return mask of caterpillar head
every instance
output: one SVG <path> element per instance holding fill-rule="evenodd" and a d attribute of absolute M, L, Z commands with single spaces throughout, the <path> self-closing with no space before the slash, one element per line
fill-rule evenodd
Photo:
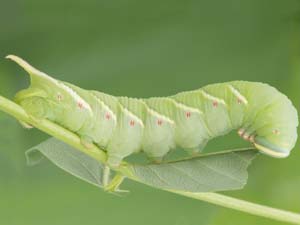
<path fill-rule="evenodd" d="M 264 110 L 264 115 L 257 118 L 258 122 L 265 125 L 260 127 L 257 131 L 257 135 L 254 140 L 254 144 L 256 148 L 260 150 L 261 152 L 271 156 L 279 158 L 283 158 L 288 156 L 295 145 L 297 140 L 297 136 L 298 118 L 297 111 L 288 98 L 281 93 L 277 102 L 271 105 L 271 106 Z M 264 121 L 271 121 L 271 123 L 267 123 Z"/>
<path fill-rule="evenodd" d="M 91 115 L 91 107 L 78 95 L 70 88 L 66 86 L 63 82 L 56 80 L 44 73 L 34 68 L 25 61 L 17 56 L 9 55 L 8 58 L 14 61 L 26 70 L 30 76 L 30 86 L 26 89 L 19 91 L 15 97 L 15 101 L 24 108 L 27 113 L 37 118 L 45 118 L 62 125 L 73 130 L 79 129 L 86 117 Z"/>

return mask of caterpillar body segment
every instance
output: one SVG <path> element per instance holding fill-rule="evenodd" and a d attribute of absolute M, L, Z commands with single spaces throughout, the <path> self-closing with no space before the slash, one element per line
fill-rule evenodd
<path fill-rule="evenodd" d="M 195 108 L 189 107 L 178 102 L 172 98 L 162 97 L 160 98 L 152 98 L 146 99 L 147 105 L 157 112 L 171 118 L 172 121 L 175 121 L 176 126 L 174 130 L 174 136 L 175 144 L 180 147 L 185 149 L 189 152 L 194 153 L 198 152 L 203 149 L 207 142 L 212 136 L 207 128 L 204 120 L 203 113 L 199 110 Z"/>
<path fill-rule="evenodd" d="M 190 152 L 196 152 L 201 150 L 209 140 L 215 137 L 226 134 L 232 130 L 237 129 L 240 136 L 246 140 L 252 142 L 259 151 L 274 157 L 287 157 L 294 146 L 297 139 L 298 116 L 295 108 L 287 97 L 274 88 L 266 84 L 256 82 L 236 81 L 219 84 L 214 84 L 206 86 L 197 90 L 182 92 L 172 96 L 143 99 L 113 96 L 97 91 L 88 91 L 67 83 L 56 80 L 37 70 L 21 59 L 15 56 L 7 56 L 20 65 L 30 74 L 31 84 L 29 88 L 21 91 L 16 95 L 16 102 L 22 106 L 28 113 L 39 118 L 46 118 L 78 134 L 84 143 L 95 143 L 108 152 L 108 165 L 113 166 L 118 166 L 122 159 L 136 152 L 142 151 L 152 158 L 158 160 L 165 156 L 170 150 L 178 146 Z"/>
<path fill-rule="evenodd" d="M 73 90 L 81 96 L 83 100 L 89 105 L 92 110 L 93 114 L 86 118 L 85 122 L 83 123 L 81 127 L 77 132 L 81 138 L 83 143 L 97 143 L 101 147 L 107 146 L 111 138 L 112 134 L 115 129 L 117 125 L 117 118 L 115 113 L 111 109 L 111 108 L 104 103 L 101 98 L 98 97 L 94 94 L 90 92 L 83 89 L 79 88 L 74 85 L 68 83 L 64 83 L 65 85 Z"/>
<path fill-rule="evenodd" d="M 217 98 L 209 94 L 202 89 L 194 91 L 189 91 L 180 93 L 171 97 L 181 103 L 190 107 L 197 109 L 202 113 L 207 130 L 207 133 L 211 133 L 211 137 L 221 136 L 220 135 L 228 133 L 232 129 L 230 121 L 228 116 L 228 112 L 226 103 L 223 99 Z"/>
<path fill-rule="evenodd" d="M 174 133 L 175 125 L 174 121 L 165 115 L 158 112 L 150 108 L 143 99 L 139 99 L 124 97 L 118 97 L 120 103 L 129 110 L 141 116 L 144 127 L 141 148 L 149 157 L 157 161 L 158 161 L 165 155 L 169 152 L 169 150 L 175 147 L 174 137 Z M 136 111 L 141 111 L 140 113 Z"/>

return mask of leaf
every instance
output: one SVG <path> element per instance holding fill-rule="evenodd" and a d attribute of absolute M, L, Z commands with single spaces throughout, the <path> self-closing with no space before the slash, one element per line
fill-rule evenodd
<path fill-rule="evenodd" d="M 205 155 L 192 159 L 162 164 L 148 165 L 133 165 L 134 176 L 136 176 L 139 181 L 154 187 L 164 189 L 170 189 L 194 192 L 209 192 L 233 190 L 242 189 L 247 182 L 248 175 L 247 168 L 257 153 L 257 150 L 244 150 L 235 152 L 231 151 Z"/>
<path fill-rule="evenodd" d="M 245 150 L 241 151 L 230 151 L 204 155 L 199 157 L 195 158 L 155 165 L 130 165 L 131 172 L 138 181 L 157 188 L 165 189 L 182 190 L 192 192 L 208 192 L 232 190 L 240 189 L 246 184 L 248 176 L 247 172 L 247 168 L 258 152 L 255 150 Z M 35 165 L 43 160 L 45 157 L 60 168 L 73 175 L 83 180 L 99 187 L 103 188 L 102 181 L 103 165 L 96 160 L 85 154 L 77 150 L 65 143 L 54 138 L 50 138 L 44 142 L 28 150 L 26 153 L 27 160 L 29 165 Z"/>
<path fill-rule="evenodd" d="M 87 182 L 102 188 L 102 179 L 103 165 L 99 162 L 87 155 L 77 150 L 65 143 L 54 138 L 51 138 L 26 151 L 26 155 L 27 161 L 29 165 L 35 165 L 42 161 L 45 157 L 57 166 L 62 169 L 76 177 L 81 179 Z"/>

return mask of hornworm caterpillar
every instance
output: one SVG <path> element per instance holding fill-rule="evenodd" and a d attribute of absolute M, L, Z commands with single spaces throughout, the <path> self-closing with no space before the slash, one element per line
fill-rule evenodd
<path fill-rule="evenodd" d="M 238 134 L 246 140 L 252 142 L 257 149 L 261 152 L 274 157 L 287 157 L 294 146 L 297 139 L 298 116 L 295 108 L 287 97 L 274 88 L 266 84 L 256 82 L 238 81 L 209 85 L 194 91 L 183 92 L 167 97 L 156 97 L 145 99 L 122 97 L 115 97 L 101 92 L 85 90 L 68 83 L 57 80 L 34 68 L 19 57 L 10 55 L 8 58 L 16 62 L 30 74 L 31 82 L 30 87 L 17 93 L 15 100 L 20 105 L 31 115 L 37 118 L 46 118 L 78 134 L 85 146 L 94 143 L 106 150 L 108 155 L 108 165 L 117 167 L 123 158 L 136 152 L 143 151 L 151 158 L 158 160 L 165 156 L 171 149 L 178 146 L 190 152 L 199 152 L 210 139 L 227 133 L 234 129 L 238 129 Z"/>

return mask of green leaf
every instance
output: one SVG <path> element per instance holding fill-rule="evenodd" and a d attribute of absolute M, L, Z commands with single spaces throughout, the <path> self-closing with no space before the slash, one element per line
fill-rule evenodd
<path fill-rule="evenodd" d="M 45 157 L 57 166 L 62 169 L 78 178 L 79 178 L 87 182 L 102 188 L 102 179 L 103 165 L 96 160 L 85 154 L 77 150 L 65 143 L 54 138 L 51 138 L 26 151 L 26 155 L 27 161 L 29 165 L 35 165 L 42 161 Z"/>
<path fill-rule="evenodd" d="M 163 164 L 147 165 L 133 165 L 134 176 L 138 177 L 138 180 L 144 183 L 157 188 L 179 190 L 193 192 L 209 192 L 233 190 L 242 189 L 247 182 L 248 175 L 247 168 L 257 153 L 257 150 L 245 150 L 241 151 L 230 151 L 204 155 L 196 158 Z"/>
<path fill-rule="evenodd" d="M 199 157 L 173 162 L 152 165 L 138 165 L 134 164 L 129 166 L 134 178 L 138 181 L 160 189 L 165 189 L 182 190 L 192 192 L 208 192 L 232 190 L 241 189 L 246 184 L 248 176 L 247 172 L 247 168 L 257 153 L 257 150 L 245 150 L 241 151 L 229 151 L 203 155 Z M 42 161 L 45 157 L 60 168 L 73 175 L 85 181 L 102 188 L 102 177 L 104 166 L 95 159 L 77 150 L 65 143 L 54 138 L 50 138 L 44 142 L 28 150 L 26 153 L 27 160 L 29 165 L 34 165 Z"/>

